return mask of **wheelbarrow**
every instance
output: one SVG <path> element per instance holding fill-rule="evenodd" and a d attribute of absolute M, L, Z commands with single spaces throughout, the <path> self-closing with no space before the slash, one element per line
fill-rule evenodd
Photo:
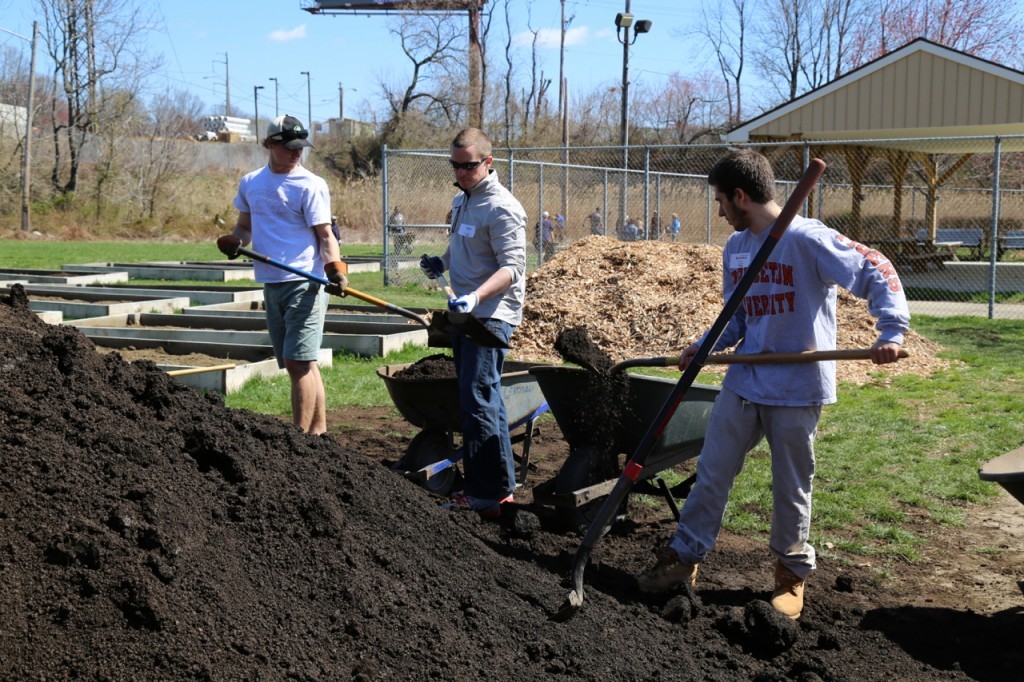
<path fill-rule="evenodd" d="M 984 464 L 979 471 L 979 479 L 986 481 L 996 482 L 1020 502 L 1024 505 L 1024 446 L 1008 452 Z"/>
<path fill-rule="evenodd" d="M 618 455 L 627 455 L 635 450 L 676 384 L 672 379 L 622 373 L 621 394 L 609 396 L 607 378 L 585 369 L 567 366 L 538 366 L 528 371 L 536 379 L 569 448 L 569 454 L 555 478 L 533 487 L 534 503 L 553 506 L 561 525 L 568 530 L 584 532 L 600 509 L 603 499 L 611 492 L 622 470 Z M 698 455 L 703 444 L 712 406 L 720 390 L 717 386 L 694 384 L 653 446 L 646 464 L 631 492 L 660 495 L 665 498 L 677 519 L 679 512 L 675 500 L 686 495 L 694 481 L 692 477 L 670 488 L 658 474 Z M 614 401 L 614 418 L 595 425 L 595 406 L 593 400 L 597 396 Z M 602 424 L 612 424 L 608 429 L 602 429 Z"/>
<path fill-rule="evenodd" d="M 395 468 L 436 495 L 448 496 L 459 482 L 458 470 L 452 464 L 461 458 L 461 450 L 455 446 L 455 434 L 460 432 L 460 400 L 458 382 L 454 377 L 428 378 L 404 378 L 396 375 L 413 363 L 381 366 L 376 373 L 383 380 L 393 402 L 401 415 L 411 424 L 421 429 L 413 438 Z M 522 445 L 517 482 L 520 486 L 525 483 L 529 464 L 529 456 L 536 420 L 549 409 L 538 383 L 528 372 L 539 364 L 510 361 L 505 363 L 501 381 L 501 389 L 512 443 Z"/>

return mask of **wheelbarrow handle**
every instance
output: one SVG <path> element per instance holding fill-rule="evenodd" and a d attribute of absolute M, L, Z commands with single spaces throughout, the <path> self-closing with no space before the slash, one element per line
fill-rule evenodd
<path fill-rule="evenodd" d="M 744 354 L 713 354 L 708 356 L 705 362 L 709 364 L 773 364 L 852 360 L 871 360 L 870 349 L 866 348 L 837 350 Z M 611 368 L 612 372 L 618 371 L 633 367 L 669 367 L 678 365 L 681 356 L 663 356 L 657 357 L 630 359 L 617 363 Z M 909 358 L 909 351 L 901 349 L 898 358 Z"/>

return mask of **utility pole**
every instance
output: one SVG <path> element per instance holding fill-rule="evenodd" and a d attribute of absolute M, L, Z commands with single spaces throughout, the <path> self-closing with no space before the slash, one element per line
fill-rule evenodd
<path fill-rule="evenodd" d="M 299 75 L 305 75 L 307 80 L 307 116 L 306 127 L 309 132 L 309 137 L 312 142 L 313 134 L 313 129 L 311 107 L 311 89 L 310 72 L 306 71 L 302 71 Z"/>
<path fill-rule="evenodd" d="M 275 118 L 279 116 L 278 95 L 278 79 L 275 77 L 268 78 L 275 83 Z"/>
<path fill-rule="evenodd" d="M 21 195 L 21 227 L 24 232 L 31 232 L 31 203 L 30 199 L 31 189 L 31 147 L 34 101 L 34 75 L 36 68 L 36 48 L 38 40 L 38 21 L 34 21 L 32 37 L 31 39 L 6 29 L 0 28 L 0 30 L 31 43 L 31 51 L 27 105 L 24 137 L 23 144 L 23 159 Z"/>
<path fill-rule="evenodd" d="M 483 97 L 481 82 L 481 46 L 479 41 L 480 23 L 480 3 L 474 0 L 468 3 L 469 32 L 469 51 L 468 60 L 469 94 L 468 111 L 470 126 L 482 128 L 482 101 Z"/>
<path fill-rule="evenodd" d="M 225 67 L 225 116 L 232 116 L 231 105 L 229 69 L 228 53 L 224 52 L 224 62 L 214 60 L 214 63 L 223 63 Z"/>
<path fill-rule="evenodd" d="M 259 131 L 258 108 L 258 90 L 264 89 L 264 86 L 253 85 L 255 113 L 254 128 L 256 143 L 258 146 L 261 142 Z"/>
<path fill-rule="evenodd" d="M 565 0 L 561 0 L 561 20 L 560 43 L 559 85 L 558 92 L 559 96 L 558 113 L 560 121 L 566 114 L 564 110 L 563 105 L 565 99 L 564 86 L 565 82 L 564 67 L 564 59 L 566 30 L 565 7 Z"/>

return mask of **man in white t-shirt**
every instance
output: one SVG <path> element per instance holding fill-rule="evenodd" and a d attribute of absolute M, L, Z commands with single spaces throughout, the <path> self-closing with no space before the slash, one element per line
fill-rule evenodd
<path fill-rule="evenodd" d="M 256 281 L 263 283 L 267 323 L 279 367 L 286 369 L 290 377 L 293 422 L 309 434 L 326 433 L 325 391 L 317 362 L 321 345 L 329 292 L 341 295 L 347 284 L 347 265 L 341 261 L 338 242 L 331 229 L 332 220 L 329 190 L 325 181 L 300 165 L 303 148 L 312 146 L 308 139 L 308 132 L 296 117 L 285 115 L 277 118 L 268 126 L 263 145 L 269 152 L 269 164 L 242 177 L 234 203 L 240 214 L 232 233 L 217 239 L 218 248 L 230 258 L 237 258 L 239 248 L 252 242 L 253 250 L 311 274 L 323 272 L 332 285 L 326 287 L 301 276 L 260 261 L 253 262 Z"/>

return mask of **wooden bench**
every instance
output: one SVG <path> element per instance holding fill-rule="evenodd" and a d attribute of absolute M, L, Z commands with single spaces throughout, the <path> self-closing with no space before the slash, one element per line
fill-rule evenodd
<path fill-rule="evenodd" d="M 1006 453 L 984 464 L 979 471 L 979 478 L 984 481 L 989 481 L 998 483 L 1024 505 L 1024 446 Z"/>

